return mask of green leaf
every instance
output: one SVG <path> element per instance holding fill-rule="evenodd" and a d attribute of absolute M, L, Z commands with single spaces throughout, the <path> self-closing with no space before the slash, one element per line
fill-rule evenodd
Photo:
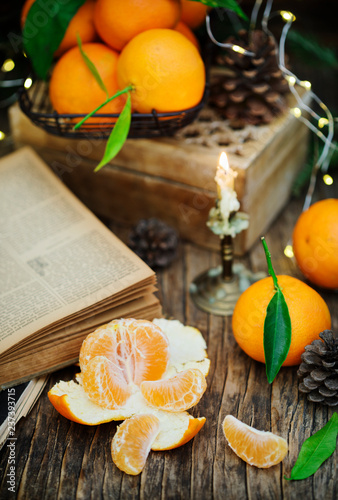
<path fill-rule="evenodd" d="M 248 19 L 246 15 L 236 1 L 237 0 L 193 0 L 215 8 L 219 7 L 220 8 L 224 8 L 230 10 L 234 12 L 240 17 L 247 20 Z"/>
<path fill-rule="evenodd" d="M 78 33 L 77 34 L 77 40 L 80 52 L 83 59 L 88 68 L 94 77 L 99 86 L 106 94 L 107 98 L 109 97 L 109 94 L 107 89 L 96 67 L 93 62 L 89 59 L 88 55 L 84 52 L 81 39 Z"/>
<path fill-rule="evenodd" d="M 266 368 L 266 372 L 269 384 L 273 381 L 280 369 L 288 354 L 291 342 L 291 322 L 287 304 L 280 288 L 278 287 L 268 306 L 264 324 L 264 349 Z"/>
<path fill-rule="evenodd" d="M 131 84 L 123 89 L 114 94 L 113 96 L 109 97 L 102 103 L 89 113 L 83 118 L 74 126 L 74 130 L 76 130 L 80 128 L 83 124 L 86 121 L 108 103 L 114 99 L 125 93 L 127 93 L 134 90 L 134 88 Z"/>
<path fill-rule="evenodd" d="M 273 382 L 288 354 L 291 342 L 291 321 L 287 304 L 281 289 L 278 283 L 277 277 L 273 269 L 271 261 L 271 255 L 263 236 L 262 241 L 267 261 L 269 273 L 272 277 L 275 289 L 276 290 L 268 305 L 264 325 L 264 329 L 263 340 L 267 378 L 269 383 Z"/>
<path fill-rule="evenodd" d="M 51 1 L 41 0 L 36 0 L 29 9 L 23 31 L 23 41 L 24 49 L 31 62 L 36 75 L 46 81 L 48 72 L 53 60 L 53 56 L 60 44 L 63 38 L 69 23 L 79 8 L 85 1 L 85 0 L 55 0 Z"/>
<path fill-rule="evenodd" d="M 99 164 L 97 166 L 94 171 L 96 172 L 109 162 L 115 157 L 122 147 L 126 140 L 129 132 L 131 121 L 131 98 L 129 92 L 128 94 L 127 101 L 108 139 L 103 157 Z"/>
<path fill-rule="evenodd" d="M 297 460 L 293 468 L 292 467 L 290 478 L 283 477 L 288 480 L 300 480 L 305 479 L 314 474 L 322 464 L 326 460 L 332 455 L 336 448 L 337 437 L 338 433 L 338 414 L 335 412 L 327 424 L 321 429 L 303 443 Z"/>

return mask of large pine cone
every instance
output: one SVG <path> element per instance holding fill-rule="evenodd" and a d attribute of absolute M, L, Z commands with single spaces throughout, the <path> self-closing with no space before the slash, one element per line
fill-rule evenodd
<path fill-rule="evenodd" d="M 243 55 L 230 49 L 225 54 L 218 57 L 217 63 L 228 70 L 223 73 L 217 74 L 212 78 L 210 85 L 210 104 L 218 109 L 225 118 L 229 119 L 230 125 L 234 128 L 241 128 L 248 124 L 257 125 L 270 123 L 274 117 L 286 109 L 285 95 L 289 90 L 288 84 L 278 66 L 277 59 L 277 49 L 273 37 L 266 35 L 262 30 L 249 31 L 241 30 L 238 35 L 238 39 L 232 36 L 225 41 L 229 43 L 236 44 L 254 53 L 254 56 Z"/>
<path fill-rule="evenodd" d="M 320 335 L 324 342 L 320 340 L 315 340 L 309 345 L 305 347 L 305 351 L 302 355 L 302 362 L 297 372 L 298 376 L 304 378 L 299 385 L 299 390 L 307 395 L 308 400 L 332 406 L 338 405 L 338 336 L 334 335 L 331 330 L 324 330 Z"/>

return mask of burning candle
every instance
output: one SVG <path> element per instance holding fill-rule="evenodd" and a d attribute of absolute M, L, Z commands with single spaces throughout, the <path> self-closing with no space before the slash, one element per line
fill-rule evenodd
<path fill-rule="evenodd" d="M 237 176 L 237 172 L 233 171 L 230 167 L 228 161 L 226 153 L 222 152 L 220 156 L 219 161 L 217 168 L 215 180 L 217 185 L 217 191 L 219 200 L 222 198 L 222 191 L 229 190 L 234 191 L 234 181 Z"/>

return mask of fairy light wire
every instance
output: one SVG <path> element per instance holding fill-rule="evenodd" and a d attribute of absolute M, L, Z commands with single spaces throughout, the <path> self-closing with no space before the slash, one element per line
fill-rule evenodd
<path fill-rule="evenodd" d="M 211 29 L 210 22 L 210 18 L 209 14 L 207 14 L 206 19 L 206 26 L 207 32 L 212 42 L 216 44 L 218 46 L 222 48 L 229 48 L 244 55 L 252 56 L 256 55 L 252 52 L 242 48 L 235 44 L 218 42 L 214 37 Z"/>
<path fill-rule="evenodd" d="M 319 139 L 323 141 L 324 146 L 320 156 L 313 166 L 308 189 L 304 204 L 303 211 L 310 206 L 319 170 L 326 174 L 333 153 L 336 148 L 332 143 L 334 135 L 334 122 L 337 121 L 332 115 L 329 109 L 319 97 L 312 91 L 310 83 L 301 81 L 297 76 L 286 67 L 285 60 L 285 45 L 288 33 L 292 25 L 296 18 L 290 11 L 281 11 L 271 12 L 273 3 L 273 0 L 266 0 L 266 4 L 264 9 L 261 23 L 262 29 L 268 36 L 272 37 L 276 47 L 278 55 L 277 64 L 288 84 L 290 91 L 294 96 L 300 112 L 299 114 L 292 113 L 309 128 Z M 295 84 L 307 88 L 309 98 L 315 101 L 324 112 L 326 116 L 327 123 L 324 123 L 328 126 L 327 135 L 320 131 L 320 121 L 324 119 L 310 106 L 306 103 L 295 87 Z M 254 56 L 254 53 L 245 49 L 237 50 L 241 47 L 228 43 L 220 43 L 214 37 L 210 25 L 210 18 L 208 14 L 206 17 L 206 26 L 209 37 L 217 46 L 224 48 L 228 48 L 246 55 Z M 273 34 L 269 29 L 268 24 L 271 19 L 277 15 L 281 16 L 285 23 L 278 44 Z M 256 0 L 251 12 L 250 25 L 251 31 L 256 27 L 258 15 L 262 6 L 263 0 Z M 318 122 L 317 127 L 309 120 L 301 112 L 305 112 Z"/>

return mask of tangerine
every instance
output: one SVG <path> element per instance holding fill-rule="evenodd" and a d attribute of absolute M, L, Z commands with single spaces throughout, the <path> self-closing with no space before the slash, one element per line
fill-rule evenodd
<path fill-rule="evenodd" d="M 189 40 L 194 44 L 199 51 L 200 51 L 200 45 L 198 40 L 196 36 L 189 26 L 183 22 L 179 21 L 174 29 L 184 35 Z"/>
<path fill-rule="evenodd" d="M 195 29 L 202 25 L 205 19 L 208 10 L 208 6 L 199 2 L 191 0 L 181 0 L 182 9 L 181 16 L 181 20 L 192 29 Z"/>
<path fill-rule="evenodd" d="M 310 280 L 314 284 L 325 288 L 334 289 L 338 288 L 338 199 L 325 199 L 315 203 L 302 213 L 298 219 L 293 232 L 293 245 L 294 255 L 298 265 L 304 276 Z"/>
<path fill-rule="evenodd" d="M 196 47 L 182 34 L 172 29 L 152 29 L 139 34 L 132 39 L 122 51 L 119 57 L 117 72 L 118 76 L 118 82 L 121 89 L 133 84 L 134 90 L 131 94 L 133 109 L 141 113 L 151 113 L 154 109 L 158 112 L 173 112 L 183 110 L 195 106 L 201 101 L 205 86 L 205 70 L 203 61 Z"/>
<path fill-rule="evenodd" d="M 313 289 L 301 281 L 293 277 L 282 275 L 276 276 L 288 306 L 291 322 L 291 345 L 283 366 L 298 365 L 301 361 L 301 355 L 304 351 L 306 346 L 316 339 L 323 330 L 331 328 L 331 318 L 329 310 L 323 298 Z M 263 342 L 264 324 L 267 307 L 275 291 L 272 278 L 268 277 L 254 283 L 242 293 L 237 302 L 233 313 L 232 326 L 234 337 L 241 348 L 251 357 L 260 362 L 265 362 Z"/>
<path fill-rule="evenodd" d="M 261 468 L 268 468 L 281 462 L 284 458 L 288 450 L 288 446 L 286 440 L 270 432 L 260 431 L 242 422 L 231 415 L 227 415 L 224 420 L 222 425 L 224 434 L 232 450 L 243 460 L 249 464 Z"/>
<path fill-rule="evenodd" d="M 49 94 L 51 102 L 55 110 L 60 114 L 87 114 L 95 109 L 105 101 L 106 97 L 106 93 L 102 90 L 84 61 L 79 48 L 74 47 L 60 57 L 52 71 L 49 88 Z M 96 67 L 107 89 L 109 96 L 113 95 L 118 91 L 117 76 L 117 68 L 118 54 L 108 47 L 100 43 L 88 43 L 83 45 L 83 50 Z M 122 111 L 125 100 L 123 95 L 106 104 L 100 111 L 100 113 L 116 114 Z M 86 123 L 97 123 L 107 121 L 114 121 L 114 119 L 100 118 L 91 117 Z"/>
<path fill-rule="evenodd" d="M 60 414 L 69 419 L 82 424 L 93 425 L 114 420 L 128 420 L 119 427 L 112 444 L 112 456 L 115 463 L 120 469 L 130 474 L 137 474 L 143 469 L 149 450 L 169 450 L 183 445 L 195 436 L 205 423 L 205 417 L 195 418 L 181 409 L 197 404 L 206 387 L 205 378 L 209 370 L 210 363 L 205 350 L 206 344 L 200 332 L 195 328 L 187 327 L 176 321 L 170 321 L 162 318 L 151 321 L 128 319 L 115 320 L 97 329 L 85 339 L 81 348 L 80 357 L 81 372 L 77 376 L 77 383 L 72 380 L 68 382 L 61 381 L 53 386 L 48 395 L 50 401 Z M 150 390 L 147 384 L 158 384 L 151 387 L 152 396 L 161 399 L 160 403 L 153 407 L 145 398 Z M 162 409 L 169 401 L 170 411 Z"/>
<path fill-rule="evenodd" d="M 181 7 L 180 0 L 156 0 L 156 2 L 149 0 L 97 0 L 94 15 L 94 22 L 98 33 L 104 42 L 116 50 L 120 51 L 133 37 L 144 31 L 155 28 L 174 28 L 179 20 L 181 12 Z"/>
<path fill-rule="evenodd" d="M 95 0 L 87 0 L 82 6 L 81 5 L 69 23 L 64 36 L 58 48 L 54 53 L 54 57 L 59 58 L 64 52 L 77 45 L 77 33 L 78 33 L 83 43 L 96 41 L 97 35 L 93 19 L 94 16 Z M 29 9 L 36 0 L 26 0 L 21 11 L 21 27 L 23 29 Z M 46 15 L 46 11 L 42 12 Z"/>

